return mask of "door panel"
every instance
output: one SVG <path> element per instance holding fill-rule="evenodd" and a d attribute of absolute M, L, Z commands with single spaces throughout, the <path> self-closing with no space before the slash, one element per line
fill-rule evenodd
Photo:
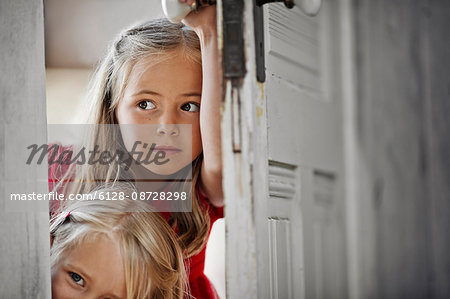
<path fill-rule="evenodd" d="M 320 88 L 319 54 L 319 25 L 316 18 L 305 16 L 299 8 L 287 9 L 282 3 L 277 4 L 271 4 L 265 7 L 266 41 L 267 41 L 266 48 L 269 54 L 267 63 L 272 65 L 271 74 L 281 78 L 294 84 L 298 84 L 311 91 L 317 92 Z M 288 67 L 284 67 L 278 63 L 279 59 L 289 63 Z"/>
<path fill-rule="evenodd" d="M 224 166 L 225 209 L 227 233 L 227 297 L 232 298 L 347 298 L 347 280 L 343 193 L 343 152 L 342 103 L 340 96 L 338 20 L 339 7 L 336 1 L 326 0 L 318 16 L 307 18 L 299 8 L 288 9 L 282 4 L 265 4 L 263 8 L 266 83 L 256 82 L 255 36 L 252 1 L 245 2 L 243 17 L 245 22 L 243 29 L 245 42 L 246 74 L 242 80 L 224 78 L 224 96 L 222 126 L 222 146 Z"/>
<path fill-rule="evenodd" d="M 269 236 L 273 236 L 273 219 L 281 219 L 286 228 L 283 235 L 286 239 L 276 238 L 277 245 L 287 247 L 302 258 L 289 260 L 289 265 L 277 262 L 277 268 L 272 270 L 272 277 L 281 273 L 294 273 L 292 284 L 283 284 L 287 289 L 282 298 L 346 298 L 346 265 L 345 228 L 343 186 L 343 137 L 341 100 L 337 92 L 339 84 L 338 77 L 331 76 L 338 66 L 335 53 L 339 51 L 339 43 L 333 35 L 337 11 L 337 4 L 325 0 L 318 16 L 310 17 L 303 14 L 299 8 L 286 9 L 283 4 L 271 4 L 264 7 L 266 50 L 266 81 L 264 88 L 267 105 L 267 132 L 269 167 L 269 182 L 273 182 L 273 165 L 290 165 L 296 175 L 292 176 L 290 181 L 284 179 L 284 186 L 280 183 L 268 185 L 270 197 L 266 216 L 272 224 Z M 291 200 L 278 198 L 275 202 L 272 194 L 280 194 L 282 189 Z M 281 291 L 271 289 L 271 298 L 277 298 Z M 257 233 L 261 233 L 262 228 L 257 227 Z M 272 238 L 268 245 L 274 247 Z M 297 188 L 298 192 L 288 192 Z M 288 268 L 280 269 L 283 265 Z M 293 250 L 294 244 L 297 250 Z"/>
<path fill-rule="evenodd" d="M 270 294 L 271 298 L 292 298 L 292 290 L 291 265 L 291 258 L 290 233 L 290 220 L 288 219 L 269 218 L 268 221 L 269 234 L 270 270 Z"/>

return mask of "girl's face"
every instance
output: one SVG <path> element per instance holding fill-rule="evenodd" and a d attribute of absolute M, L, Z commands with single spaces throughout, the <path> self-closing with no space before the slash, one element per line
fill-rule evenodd
<path fill-rule="evenodd" d="M 200 107 L 202 84 L 202 72 L 201 65 L 188 60 L 177 52 L 174 56 L 159 63 L 152 63 L 152 57 L 142 59 L 136 63 L 131 71 L 123 96 L 116 109 L 116 116 L 121 127 L 122 135 L 126 147 L 130 152 L 136 139 L 148 144 L 156 143 L 156 148 L 154 153 L 158 152 L 165 153 L 165 158 L 159 161 L 169 161 L 159 165 L 155 163 L 142 164 L 153 172 L 164 175 L 172 174 L 191 163 L 202 152 L 202 146 L 200 130 Z M 146 154 L 149 147 L 145 148 L 136 147 Z M 126 124 L 148 125 L 146 126 L 122 126 Z"/>
<path fill-rule="evenodd" d="M 69 298 L 126 298 L 126 289 L 124 268 L 118 242 L 107 237 L 101 235 L 92 242 L 84 242 L 75 248 L 64 258 L 62 258 L 56 269 L 52 269 L 52 298 L 56 299 Z"/>

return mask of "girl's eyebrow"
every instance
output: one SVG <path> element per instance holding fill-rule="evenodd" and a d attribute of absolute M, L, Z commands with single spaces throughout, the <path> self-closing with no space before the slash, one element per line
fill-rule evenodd
<path fill-rule="evenodd" d="M 191 92 L 193 93 L 185 93 L 180 96 L 188 97 L 195 96 L 201 97 L 201 93 L 195 92 Z"/>
<path fill-rule="evenodd" d="M 135 96 L 143 94 L 149 94 L 158 96 L 162 96 L 162 95 L 154 91 L 148 90 L 142 90 L 138 92 L 132 95 Z"/>
<path fill-rule="evenodd" d="M 134 94 L 133 95 L 133 96 L 137 96 L 143 94 L 148 94 L 157 96 L 161 96 L 163 95 L 159 93 L 151 90 L 143 89 L 145 90 L 141 90 Z M 187 92 L 189 93 L 184 93 L 179 96 L 186 97 L 191 97 L 195 96 L 197 97 L 201 97 L 201 93 L 197 92 Z"/>

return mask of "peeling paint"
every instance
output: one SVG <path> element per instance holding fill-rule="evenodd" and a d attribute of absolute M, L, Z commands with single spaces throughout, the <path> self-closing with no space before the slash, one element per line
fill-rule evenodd
<path fill-rule="evenodd" d="M 264 94 L 264 83 L 258 82 L 257 81 L 257 86 L 259 91 L 258 95 L 260 100 L 260 104 L 256 106 L 256 116 L 257 124 L 259 127 L 260 123 L 260 120 L 263 114 L 263 110 Z"/>
<path fill-rule="evenodd" d="M 261 105 L 263 104 L 264 96 L 264 83 L 258 82 L 257 81 L 257 85 L 259 89 L 260 93 Z"/>
<path fill-rule="evenodd" d="M 263 115 L 263 109 L 259 106 L 257 106 L 256 109 L 256 114 L 258 122 L 258 126 L 259 124 L 260 117 Z"/>

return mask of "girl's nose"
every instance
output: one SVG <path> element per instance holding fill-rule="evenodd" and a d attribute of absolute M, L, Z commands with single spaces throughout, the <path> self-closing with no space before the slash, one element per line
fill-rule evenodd
<path fill-rule="evenodd" d="M 159 124 L 156 130 L 157 135 L 160 136 L 170 136 L 174 137 L 179 135 L 179 130 L 178 125 L 174 124 Z"/>

